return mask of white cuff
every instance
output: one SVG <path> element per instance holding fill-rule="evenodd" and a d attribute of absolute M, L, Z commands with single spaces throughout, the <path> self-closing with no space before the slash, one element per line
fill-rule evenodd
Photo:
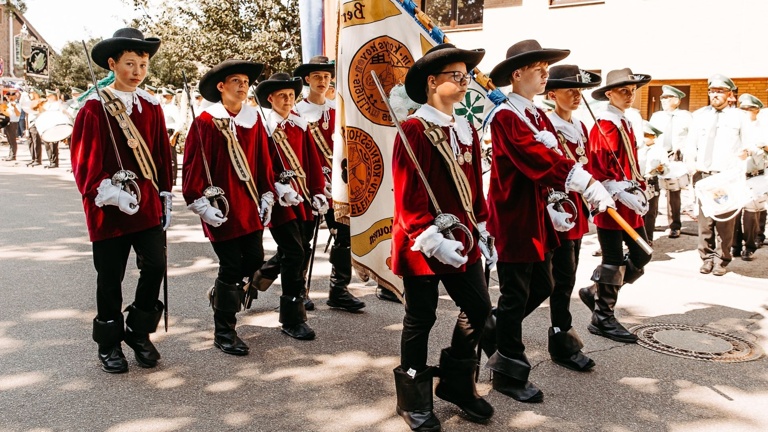
<path fill-rule="evenodd" d="M 592 177 L 589 173 L 584 170 L 582 164 L 576 163 L 569 173 L 566 180 L 565 187 L 565 191 L 568 192 L 574 191 L 578 193 L 583 193 L 587 188 Z"/>

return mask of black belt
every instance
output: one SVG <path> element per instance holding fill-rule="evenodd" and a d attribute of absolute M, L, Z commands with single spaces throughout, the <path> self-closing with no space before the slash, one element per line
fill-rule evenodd
<path fill-rule="evenodd" d="M 760 170 L 756 171 L 753 171 L 746 174 L 746 177 L 749 178 L 755 177 L 764 174 L 765 170 Z"/>

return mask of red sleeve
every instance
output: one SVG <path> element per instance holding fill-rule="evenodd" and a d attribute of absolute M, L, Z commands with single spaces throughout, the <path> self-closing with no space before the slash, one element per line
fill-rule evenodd
<path fill-rule="evenodd" d="M 94 114 L 92 104 L 81 109 L 75 121 L 71 141 L 71 155 L 72 169 L 78 189 L 83 197 L 93 201 L 98 193 L 97 189 L 102 180 L 110 178 L 111 174 L 105 171 L 102 162 L 104 158 L 104 150 L 102 145 L 105 141 L 105 136 L 100 127 L 101 123 L 97 115 L 105 115 L 98 111 Z"/>
<path fill-rule="evenodd" d="M 399 134 L 395 138 L 392 161 L 393 187 L 396 210 L 401 228 L 412 241 L 424 230 L 430 226 L 434 219 L 433 212 L 435 212 L 425 187 L 416 169 L 413 161 L 408 154 Z M 421 167 L 432 166 L 431 157 L 431 145 L 424 136 L 423 127 L 418 120 L 413 119 L 402 123 L 402 127 L 412 147 L 416 158 Z"/>
<path fill-rule="evenodd" d="M 257 176 L 256 180 L 257 184 L 257 188 L 261 194 L 268 192 L 272 192 L 277 200 L 277 194 L 274 187 L 275 180 L 274 167 L 271 155 L 271 143 L 266 132 L 264 125 L 260 116 L 259 116 L 255 125 L 256 131 L 255 142 L 257 167 L 256 170 Z"/>
<path fill-rule="evenodd" d="M 617 152 L 620 141 L 620 134 L 618 129 L 614 123 L 606 120 L 598 120 L 590 132 L 589 138 L 590 144 L 590 151 L 589 155 L 591 168 L 590 172 L 597 181 L 614 180 L 623 178 L 620 168 L 615 158 L 614 154 Z"/>
<path fill-rule="evenodd" d="M 185 144 L 182 173 L 182 194 L 187 204 L 189 204 L 203 195 L 203 191 L 207 186 L 207 180 L 201 152 L 201 146 L 203 142 L 208 142 L 205 138 L 209 132 L 205 126 L 205 122 L 201 121 L 199 117 L 194 119 L 191 126 L 186 139 Z M 210 162 L 210 153 L 205 156 Z"/>
<path fill-rule="evenodd" d="M 473 212 L 478 223 L 480 222 L 487 221 L 489 215 L 484 191 L 482 173 L 482 155 L 480 143 L 476 132 L 473 131 L 473 143 L 472 147 L 473 157 L 474 183 L 473 188 L 475 192 L 473 207 Z"/>
<path fill-rule="evenodd" d="M 155 150 L 154 159 L 159 162 L 157 168 L 158 174 L 157 185 L 161 191 L 171 191 L 172 187 L 172 178 L 173 172 L 171 158 L 177 156 L 171 152 L 174 150 L 171 148 L 165 122 L 164 115 L 162 109 L 159 105 L 149 105 L 155 107 L 155 122 L 154 129 L 156 135 L 153 140 L 160 145 L 154 146 Z"/>
<path fill-rule="evenodd" d="M 307 156 L 305 162 L 302 164 L 308 177 L 308 188 L 312 196 L 324 194 L 325 178 L 322 169 L 323 164 L 318 153 L 317 145 L 308 128 L 304 133 L 305 141 L 306 145 L 305 150 Z"/>

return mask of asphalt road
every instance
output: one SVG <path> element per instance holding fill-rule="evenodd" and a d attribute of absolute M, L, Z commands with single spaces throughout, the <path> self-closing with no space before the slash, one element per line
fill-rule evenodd
<path fill-rule="evenodd" d="M 279 288 L 263 293 L 252 309 L 239 314 L 238 334 L 252 347 L 249 357 L 235 357 L 223 354 L 212 346 L 212 314 L 204 295 L 216 276 L 216 256 L 202 233 L 198 217 L 186 210 L 180 197 L 175 201 L 173 225 L 169 231 L 170 328 L 152 336 L 163 357 L 156 369 L 141 369 L 126 346 L 130 371 L 118 376 L 101 372 L 91 332 L 95 308 L 95 274 L 80 198 L 68 169 L 68 152 L 62 149 L 62 169 L 25 168 L 28 154 L 20 147 L 19 162 L 0 162 L 0 432 L 119 431 L 407 431 L 405 424 L 396 414 L 392 370 L 397 364 L 403 306 L 376 299 L 373 286 L 355 279 L 351 289 L 369 305 L 361 314 L 330 310 L 324 303 L 330 269 L 326 255 L 319 249 L 312 282 L 318 310 L 309 313 L 309 322 L 319 335 L 315 341 L 296 341 L 280 333 L 277 315 Z M 522 404 L 491 390 L 486 369 L 482 373 L 479 390 L 496 408 L 496 416 L 485 425 L 472 424 L 451 404 L 436 399 L 434 409 L 447 431 L 654 431 L 687 432 L 768 430 L 768 372 L 766 360 L 728 364 L 683 359 L 593 336 L 585 330 L 590 314 L 574 295 L 574 323 L 597 366 L 591 373 L 576 373 L 552 364 L 545 349 L 549 310 L 546 303 L 525 321 L 524 335 L 533 369 L 531 379 L 546 393 L 543 404 Z M 618 315 L 624 324 L 675 323 L 709 327 L 767 346 L 768 246 L 759 250 L 753 263 L 735 261 L 724 278 L 700 274 L 693 235 L 673 240 L 658 231 L 654 257 L 641 280 L 621 290 Z M 430 346 L 430 362 L 437 363 L 440 348 L 447 346 L 457 309 L 447 296 L 443 296 Z M 576 288 L 586 286 L 598 259 L 590 254 L 598 247 L 593 233 L 585 238 Z M 137 271 L 131 258 L 124 285 L 125 305 L 133 298 Z M 274 253 L 274 242 L 266 240 L 267 255 Z M 492 282 L 492 298 L 498 297 L 498 283 Z M 685 231 L 695 232 L 694 222 L 686 222 Z M 321 248 L 328 233 L 320 232 Z"/>

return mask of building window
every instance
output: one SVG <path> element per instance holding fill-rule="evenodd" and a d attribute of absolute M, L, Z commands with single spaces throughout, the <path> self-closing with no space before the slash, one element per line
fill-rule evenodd
<path fill-rule="evenodd" d="M 559 7 L 574 6 L 592 4 L 602 4 L 606 2 L 603 0 L 549 0 L 550 7 Z"/>
<path fill-rule="evenodd" d="M 448 29 L 466 26 L 478 27 L 482 25 L 484 5 L 484 0 L 421 0 L 421 9 L 442 29 Z"/>

